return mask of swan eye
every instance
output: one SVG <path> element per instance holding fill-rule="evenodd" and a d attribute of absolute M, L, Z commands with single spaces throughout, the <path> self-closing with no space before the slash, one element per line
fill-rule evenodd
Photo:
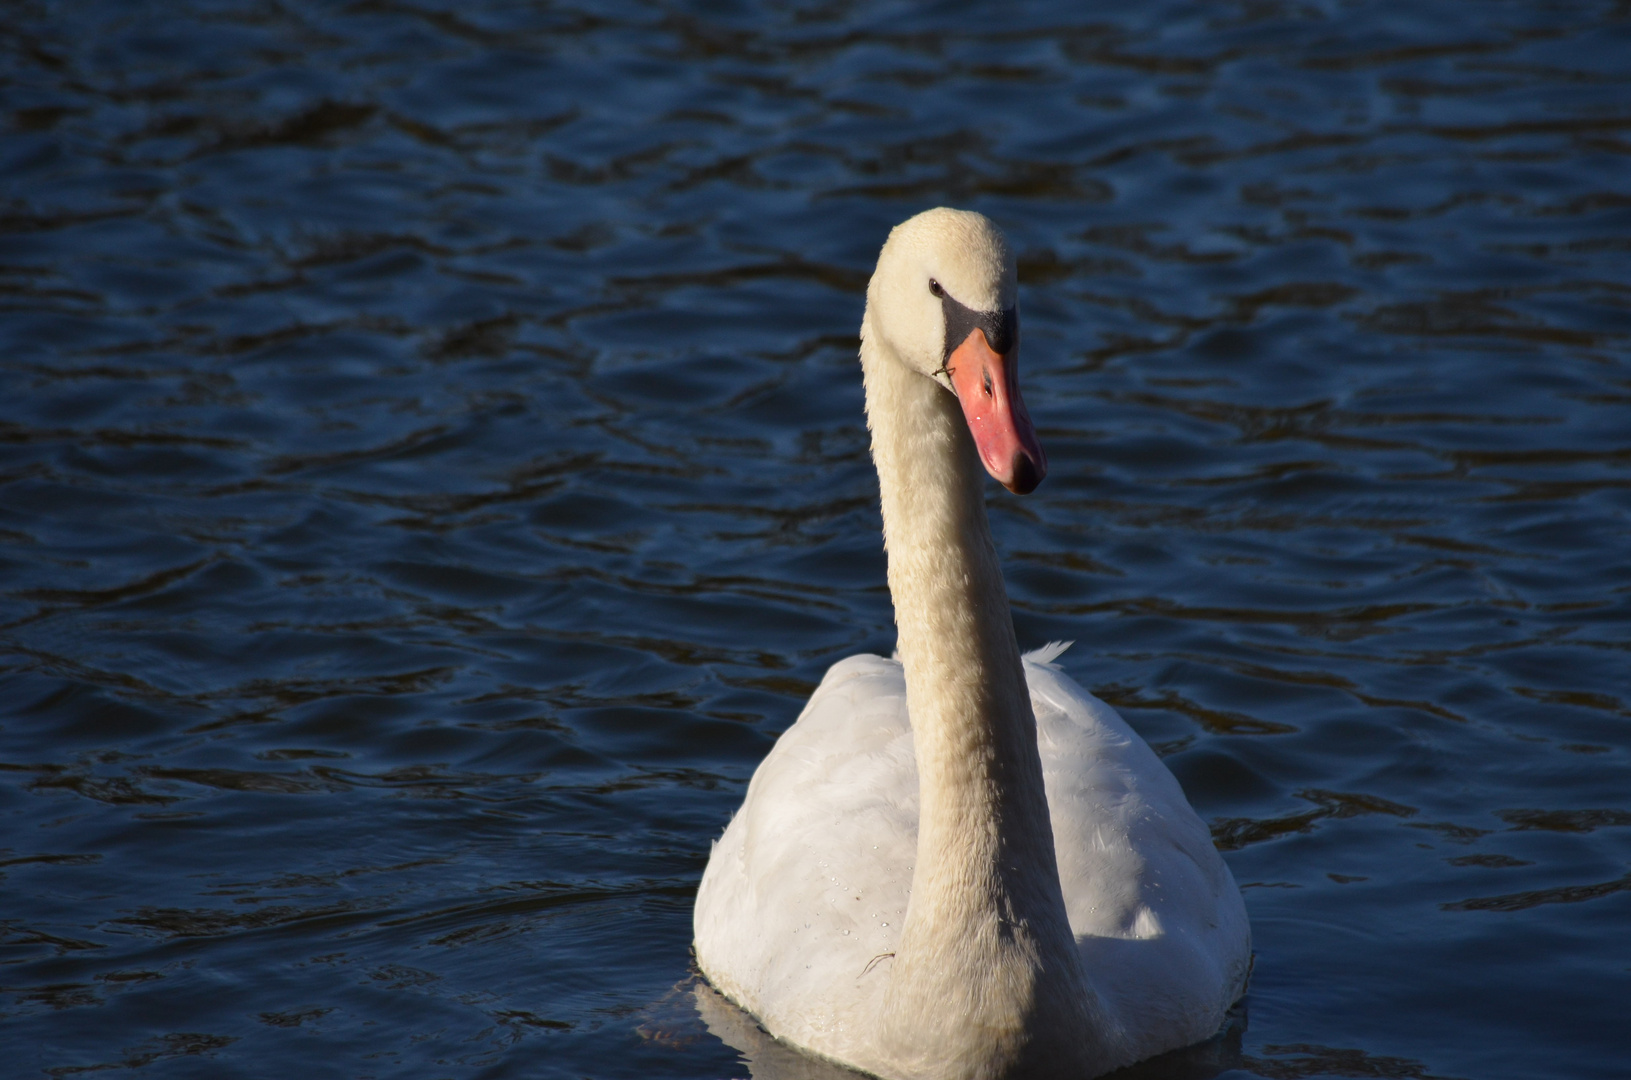
<path fill-rule="evenodd" d="M 937 280 L 931 278 L 929 284 L 930 291 L 934 296 L 943 298 L 946 295 L 944 290 Z"/>

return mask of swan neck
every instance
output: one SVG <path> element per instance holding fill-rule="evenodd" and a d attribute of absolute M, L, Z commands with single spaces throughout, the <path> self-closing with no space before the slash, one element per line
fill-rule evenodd
<path fill-rule="evenodd" d="M 984 471 L 955 395 L 875 347 L 862 349 L 873 456 L 878 473 L 890 589 L 894 605 L 900 655 L 907 674 L 909 701 L 920 770 L 942 753 L 950 755 L 948 764 L 967 760 L 966 752 L 976 744 L 1007 755 L 1022 750 L 1006 741 L 1012 734 L 1035 755 L 1034 720 L 999 562 L 990 534 L 984 498 Z"/>
<path fill-rule="evenodd" d="M 983 468 L 955 395 L 893 356 L 864 323 L 862 353 L 873 454 L 878 473 L 887 560 L 919 777 L 919 835 L 912 889 L 886 996 L 884 1023 L 913 1070 L 934 1074 L 933 1059 L 983 1060 L 1001 1075 L 1032 1059 L 1049 1029 L 1083 1031 L 1086 990 L 1061 892 L 1032 709 L 1003 579 L 985 513 Z"/>

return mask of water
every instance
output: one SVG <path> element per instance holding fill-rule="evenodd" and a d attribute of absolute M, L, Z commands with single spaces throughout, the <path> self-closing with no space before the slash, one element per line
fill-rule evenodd
<path fill-rule="evenodd" d="M 889 225 L 939 202 L 988 212 L 1020 250 L 1026 393 L 1053 469 L 1035 496 L 989 499 L 1023 645 L 1074 638 L 1063 667 L 1122 711 L 1176 772 L 1246 890 L 1257 960 L 1246 1011 L 1217 1043 L 1147 1068 L 1146 1077 L 1623 1077 L 1631 983 L 1631 569 L 1631 284 L 1631 13 L 1622 3 L 1303 3 L 1048 5 L 309 3 L 298 0 L 151 5 L 89 1 L 8 5 L 0 101 L 0 578 L 1 1041 L 11 1075 L 621 1078 L 799 1075 L 693 995 L 689 906 L 707 854 L 756 765 L 830 662 L 893 644 L 855 352 L 864 283 Z"/>

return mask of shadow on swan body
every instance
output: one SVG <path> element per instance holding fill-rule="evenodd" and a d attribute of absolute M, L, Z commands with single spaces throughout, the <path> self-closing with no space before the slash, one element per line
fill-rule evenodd
<path fill-rule="evenodd" d="M 1243 990 L 1250 960 L 1249 928 L 1238 888 L 1172 775 L 1121 718 L 1052 665 L 1063 644 L 1020 656 L 984 508 L 984 472 L 1022 493 L 1039 483 L 1047 467 L 1019 392 L 1013 259 L 996 228 L 980 215 L 941 209 L 916 216 L 892 232 L 869 288 L 861 354 L 899 638 L 899 659 L 855 655 L 832 666 L 802 713 L 758 768 L 741 808 L 713 849 L 695 907 L 697 964 L 712 984 L 785 1043 L 890 1080 L 1091 1076 L 1212 1037 Z"/>

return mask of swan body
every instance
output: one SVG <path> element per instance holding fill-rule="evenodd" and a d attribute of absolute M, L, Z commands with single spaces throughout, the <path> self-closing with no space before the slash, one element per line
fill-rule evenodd
<path fill-rule="evenodd" d="M 942 209 L 918 215 L 892 232 L 869 288 L 861 354 L 899 638 L 898 659 L 856 655 L 837 663 L 755 773 L 742 807 L 713 848 L 695 905 L 695 956 L 708 981 L 782 1041 L 889 1080 L 996 1080 L 1003 1077 L 1088 1077 L 1210 1037 L 1244 989 L 1250 954 L 1249 926 L 1237 886 L 1170 772 L 1118 715 L 1053 666 L 1061 644 L 1021 657 L 985 514 L 982 471 L 1025 493 L 1047 469 L 1018 390 L 1014 267 L 1000 233 L 981 215 Z"/>

